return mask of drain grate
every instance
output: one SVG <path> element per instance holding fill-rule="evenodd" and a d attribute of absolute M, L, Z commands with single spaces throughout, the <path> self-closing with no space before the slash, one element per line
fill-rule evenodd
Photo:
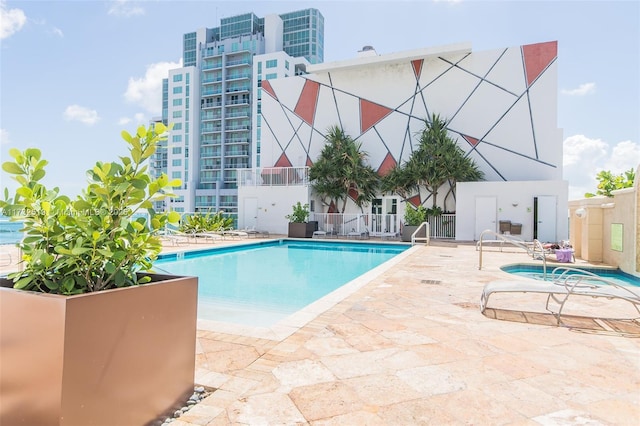
<path fill-rule="evenodd" d="M 435 284 L 433 285 L 441 284 L 441 281 L 439 280 L 421 280 L 421 283 L 424 284 Z"/>

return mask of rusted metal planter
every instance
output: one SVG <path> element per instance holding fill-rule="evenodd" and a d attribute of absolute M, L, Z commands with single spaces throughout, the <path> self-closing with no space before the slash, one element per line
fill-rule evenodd
<path fill-rule="evenodd" d="M 144 285 L 71 296 L 51 295 L 12 289 L 12 281 L 0 278 L 0 425 L 144 425 L 184 404 L 193 391 L 195 364 L 197 297 L 198 278 L 152 274 L 153 282 Z"/>

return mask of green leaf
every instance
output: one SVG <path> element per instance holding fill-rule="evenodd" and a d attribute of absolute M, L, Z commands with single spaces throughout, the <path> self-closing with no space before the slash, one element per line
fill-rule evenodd
<path fill-rule="evenodd" d="M 121 135 L 121 136 L 126 142 L 130 142 L 132 138 L 132 136 L 126 130 L 122 130 Z"/>
<path fill-rule="evenodd" d="M 134 179 L 130 182 L 131 184 L 131 185 L 138 189 L 144 189 L 147 185 L 146 181 L 145 181 L 141 179 Z"/>
<path fill-rule="evenodd" d="M 179 213 L 175 211 L 170 211 L 167 216 L 169 223 L 177 223 L 179 222 L 181 217 Z"/>
<path fill-rule="evenodd" d="M 40 180 L 44 177 L 46 173 L 44 169 L 39 169 L 35 171 L 34 171 L 32 175 L 32 179 L 35 181 L 39 181 Z"/>
<path fill-rule="evenodd" d="M 74 276 L 68 276 L 63 279 L 61 286 L 63 290 L 64 291 L 62 292 L 69 293 L 74 289 L 75 285 L 75 281 L 73 277 Z"/>
<path fill-rule="evenodd" d="M 71 251 L 72 254 L 78 256 L 90 251 L 92 249 L 81 247 L 74 247 Z"/>
<path fill-rule="evenodd" d="M 166 185 L 174 188 L 179 187 L 183 184 L 182 183 L 181 179 L 173 179 Z"/>
<path fill-rule="evenodd" d="M 125 274 L 121 271 L 123 270 L 117 270 L 114 277 L 114 281 L 116 286 L 118 287 L 122 287 L 125 283 Z"/>
<path fill-rule="evenodd" d="M 20 195 L 25 198 L 31 198 L 33 195 L 33 191 L 28 187 L 23 186 L 16 189 L 16 194 Z"/>
<path fill-rule="evenodd" d="M 2 169 L 7 173 L 19 175 L 24 173 L 24 171 L 18 164 L 11 162 L 6 162 L 2 164 Z"/>
<path fill-rule="evenodd" d="M 34 160 L 39 160 L 41 157 L 41 152 L 39 149 L 35 148 L 28 148 L 24 151 L 24 155 L 27 157 L 30 157 L 36 159 Z"/>
<path fill-rule="evenodd" d="M 59 287 L 59 283 L 56 281 L 55 281 L 48 279 L 44 279 L 45 286 L 51 290 L 57 290 Z"/>
<path fill-rule="evenodd" d="M 35 276 L 31 275 L 29 275 L 20 279 L 14 283 L 14 288 L 19 289 L 23 289 L 26 287 L 34 280 Z"/>

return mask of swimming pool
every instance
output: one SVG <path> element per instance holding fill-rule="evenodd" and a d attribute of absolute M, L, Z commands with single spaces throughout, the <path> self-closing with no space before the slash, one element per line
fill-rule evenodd
<path fill-rule="evenodd" d="M 159 270 L 174 274 L 199 276 L 198 307 L 198 319 L 217 321 L 257 327 L 269 327 L 408 249 L 409 245 L 362 243 L 276 240 L 271 241 L 215 248 L 205 250 L 161 255 L 154 265 Z"/>
<path fill-rule="evenodd" d="M 617 269 L 592 267 L 578 267 L 571 265 L 570 268 L 574 268 L 593 273 L 605 279 L 613 281 L 615 283 L 622 285 L 640 286 L 640 279 Z M 541 265 L 519 264 L 501 266 L 501 270 L 513 274 L 541 280 L 543 276 L 543 268 Z M 556 266 L 551 266 L 547 265 L 547 274 L 550 274 Z M 568 274 L 572 274 L 571 270 Z"/>

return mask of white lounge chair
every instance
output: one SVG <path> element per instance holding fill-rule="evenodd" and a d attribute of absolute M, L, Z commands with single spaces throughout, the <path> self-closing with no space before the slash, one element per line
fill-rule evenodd
<path fill-rule="evenodd" d="M 545 309 L 556 317 L 557 325 L 561 324 L 562 311 L 570 297 L 576 296 L 624 300 L 632 304 L 639 316 L 632 319 L 640 319 L 640 290 L 636 290 L 630 286 L 622 286 L 592 273 L 574 268 L 562 267 L 555 269 L 551 274 L 552 281 L 533 280 L 495 281 L 485 285 L 481 297 L 481 312 L 485 313 L 490 296 L 495 293 L 536 293 L 547 294 L 547 299 Z M 550 308 L 551 300 L 559 305 L 557 312 Z"/>

